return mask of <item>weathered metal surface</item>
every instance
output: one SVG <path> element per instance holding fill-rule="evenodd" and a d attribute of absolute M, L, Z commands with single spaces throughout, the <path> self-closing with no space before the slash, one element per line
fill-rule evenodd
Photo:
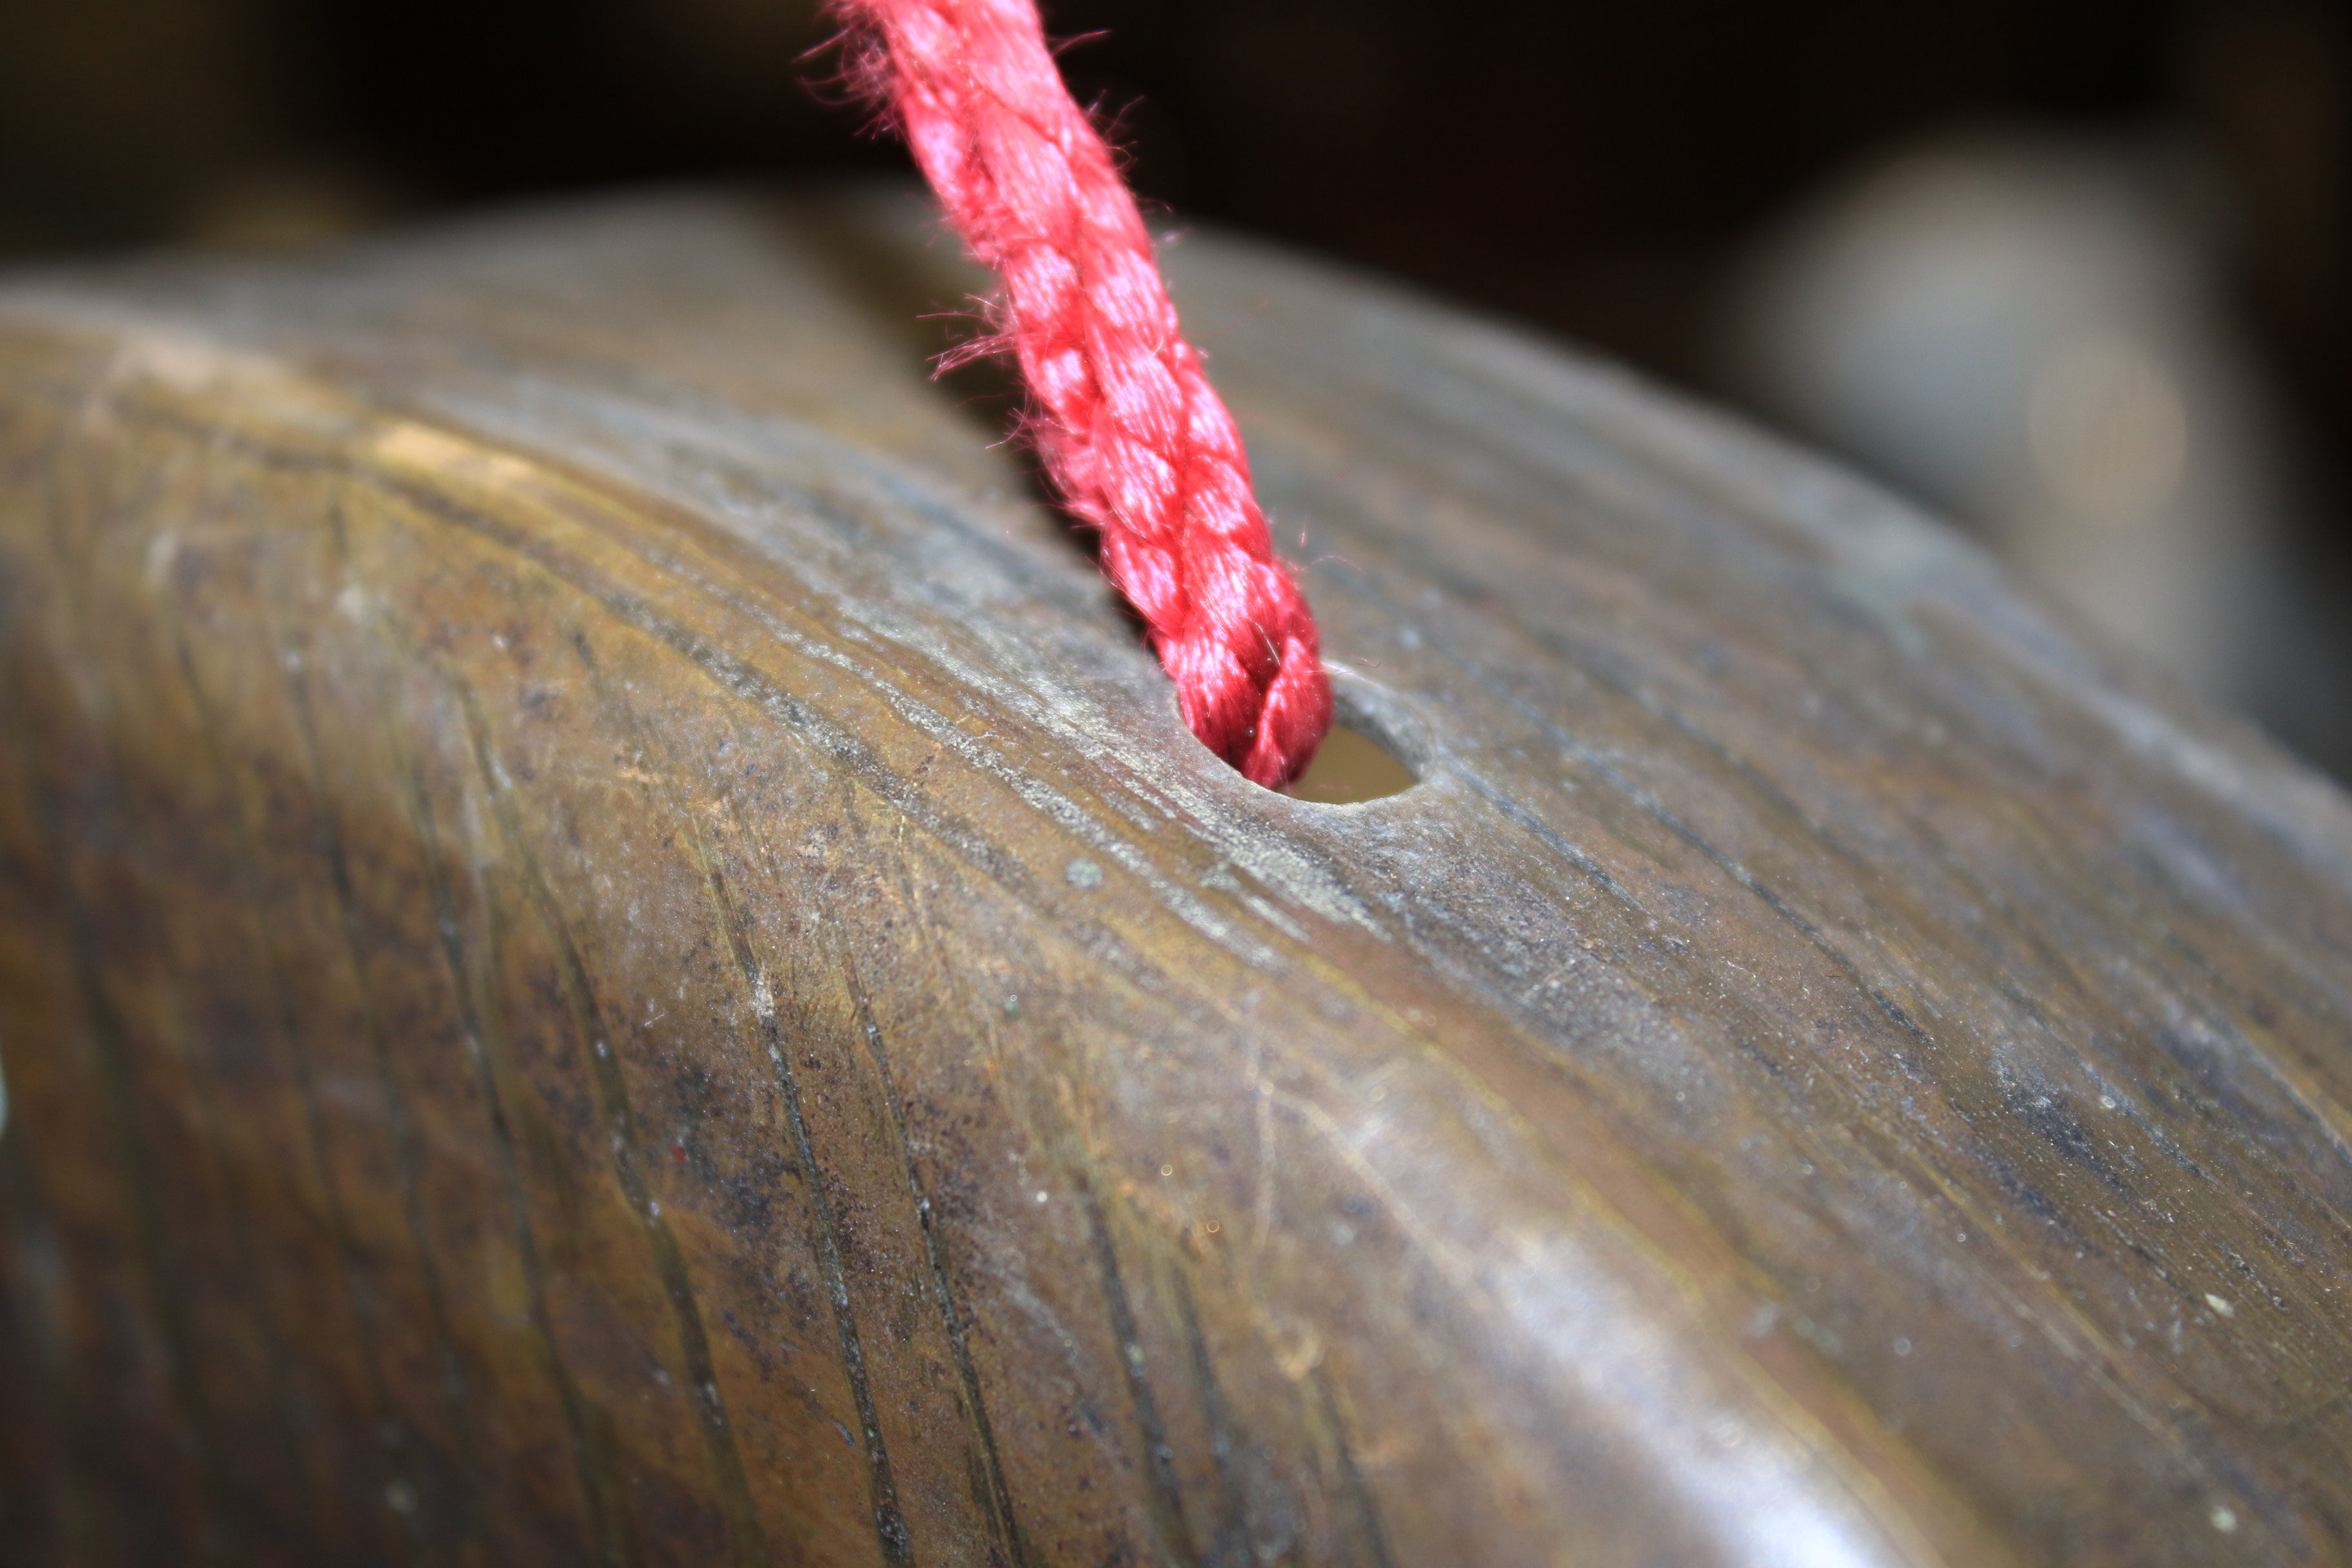
<path fill-rule="evenodd" d="M 902 201 L 675 198 L 517 217 L 313 265 L 173 261 L 0 289 L 0 1042 L 14 1101 L 0 1156 L 0 1550 L 12 1563 L 2122 1563 L 2352 1561 L 2352 806 L 2263 743 L 2056 631 L 1951 538 L 1855 483 L 1607 370 L 1279 255 L 1197 239 L 1170 258 L 1365 724 L 1415 765 L 1415 788 L 1361 806 L 1318 805 L 1255 790 L 1193 743 L 1130 626 L 981 413 L 926 379 L 918 310 L 968 285 Z"/>

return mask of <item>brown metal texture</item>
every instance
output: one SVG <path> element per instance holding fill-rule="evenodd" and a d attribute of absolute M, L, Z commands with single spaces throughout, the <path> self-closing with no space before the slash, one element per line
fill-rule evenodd
<path fill-rule="evenodd" d="M 0 1147 L 0 1557 L 12 1563 L 1982 1564 L 2352 1562 L 2352 805 L 2263 742 L 2053 625 L 1952 536 L 1871 489 L 1609 368 L 1297 258 L 1198 236 L 1169 253 L 1177 294 L 1239 414 L 1283 544 L 1303 563 L 1351 715 L 1419 776 L 1388 799 L 1325 805 L 1251 787 L 1185 733 L 1154 659 L 1003 437 L 1005 410 L 929 380 L 926 355 L 971 279 L 909 197 L 652 197 L 516 215 L 308 263 L 185 258 L 12 281 L 0 301 L 0 1044 L 14 1109 Z"/>

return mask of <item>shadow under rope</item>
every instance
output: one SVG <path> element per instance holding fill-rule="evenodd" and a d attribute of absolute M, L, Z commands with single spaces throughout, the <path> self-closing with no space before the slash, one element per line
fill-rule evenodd
<path fill-rule="evenodd" d="M 840 298 L 870 319 L 877 336 L 899 341 L 910 369 L 919 365 L 971 425 L 982 446 L 1018 445 L 1024 459 L 1012 466 L 1028 500 L 1066 518 L 1050 481 L 1017 437 L 1027 398 L 1016 367 L 1001 353 L 950 360 L 992 330 L 983 308 L 993 283 L 987 270 L 966 258 L 953 232 L 915 187 L 881 183 L 843 183 L 780 194 L 763 204 L 779 244 L 823 267 Z M 1064 530 L 1075 549 L 1092 560 L 1097 552 L 1094 531 L 1071 525 Z"/>

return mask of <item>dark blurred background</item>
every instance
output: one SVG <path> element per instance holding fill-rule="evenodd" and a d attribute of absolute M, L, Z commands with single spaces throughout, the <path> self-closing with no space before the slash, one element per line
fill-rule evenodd
<path fill-rule="evenodd" d="M 1066 73 L 1129 148 L 1139 189 L 1178 216 L 1241 226 L 1374 268 L 1591 345 L 1801 434 L 1965 521 L 2039 584 L 2217 697 L 2246 706 L 2311 759 L 2352 775 L 2352 539 L 2343 455 L 2352 436 L 2352 27 L 2321 0 L 1980 0 L 1582 3 L 1569 0 L 1051 0 Z M 0 7 L 0 263 L 168 243 L 287 247 L 511 196 L 656 180 L 904 170 L 903 156 L 824 82 L 825 24 L 809 0 L 7 0 Z"/>

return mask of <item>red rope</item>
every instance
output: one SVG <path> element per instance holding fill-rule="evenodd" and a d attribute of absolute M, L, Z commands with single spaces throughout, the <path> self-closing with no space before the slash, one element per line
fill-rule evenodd
<path fill-rule="evenodd" d="M 1332 705 L 1310 611 L 1286 567 L 1276 558 L 1235 425 L 1181 334 L 1141 217 L 1105 142 L 1068 93 L 1047 49 L 1034 0 L 838 0 L 866 44 L 858 68 L 898 124 L 970 251 L 998 275 L 997 335 L 972 351 L 1012 353 L 1034 397 L 1033 437 L 1069 510 L 1100 531 L 1103 570 L 1142 615 L 1192 731 L 1255 782 L 1278 789 L 1303 773 L 1330 724 Z"/>

